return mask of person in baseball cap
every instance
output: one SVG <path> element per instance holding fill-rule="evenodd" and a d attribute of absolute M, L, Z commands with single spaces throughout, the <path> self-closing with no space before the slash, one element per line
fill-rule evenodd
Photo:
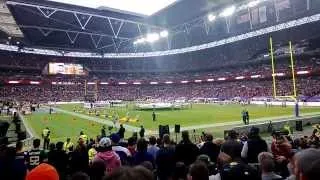
<path fill-rule="evenodd" d="M 55 168 L 52 166 L 48 164 L 44 163 L 42 163 L 29 172 L 26 177 L 26 180 L 59 180 L 59 176 Z"/>
<path fill-rule="evenodd" d="M 102 161 L 104 164 L 108 174 L 109 173 L 110 173 L 115 169 L 119 168 L 121 165 L 121 163 L 120 158 L 116 152 L 112 150 L 112 143 L 110 139 L 111 138 L 105 137 L 99 141 L 99 145 L 98 152 L 95 157 L 93 161 L 93 163 L 97 161 Z"/>

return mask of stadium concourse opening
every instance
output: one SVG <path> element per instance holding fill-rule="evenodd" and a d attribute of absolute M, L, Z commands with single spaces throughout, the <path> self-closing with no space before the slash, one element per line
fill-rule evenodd
<path fill-rule="evenodd" d="M 0 26 L 0 180 L 76 180 L 80 179 L 103 180 L 124 180 L 128 179 L 147 180 L 207 180 L 211 179 L 220 180 L 278 180 L 282 179 L 311 180 L 319 179 L 320 140 L 320 0 L 314 0 L 154 0 L 76 0 L 51 0 L 47 1 L 31 0 L 1 0 Z"/>

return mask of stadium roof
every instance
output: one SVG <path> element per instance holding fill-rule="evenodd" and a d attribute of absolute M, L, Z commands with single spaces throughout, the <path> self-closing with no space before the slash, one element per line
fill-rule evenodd
<path fill-rule="evenodd" d="M 9 10 L 5 4 L 5 2 L 4 0 L 0 0 L 0 30 L 4 32 L 10 36 L 21 37 L 23 37 L 23 35 L 16 23 Z"/>
<path fill-rule="evenodd" d="M 86 7 L 97 9 L 111 9 L 134 13 L 136 14 L 145 15 L 149 16 L 177 2 L 177 0 L 89 0 L 49 0 L 52 1 L 69 4 Z"/>
<path fill-rule="evenodd" d="M 240 0 L 180 0 L 148 17 L 129 12 L 106 8 L 102 10 L 50 1 L 36 0 L 10 0 L 6 3 L 25 38 L 20 48 L 27 48 L 49 49 L 62 54 L 80 54 L 78 53 L 68 53 L 73 51 L 98 54 L 103 57 L 107 54 L 116 55 L 126 53 L 125 57 L 138 56 L 156 56 L 190 52 L 214 47 L 290 28 L 318 21 L 320 10 L 320 1 L 282 0 L 250 0 L 246 1 Z"/>

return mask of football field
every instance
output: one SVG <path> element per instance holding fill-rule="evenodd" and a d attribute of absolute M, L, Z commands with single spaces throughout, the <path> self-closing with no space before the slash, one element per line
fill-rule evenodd
<path fill-rule="evenodd" d="M 253 105 L 247 105 L 245 106 L 234 104 L 221 105 L 217 104 L 193 104 L 190 108 L 178 110 L 156 110 L 156 121 L 152 122 L 152 111 L 135 110 L 132 103 L 125 107 L 108 107 L 97 110 L 97 114 L 86 109 L 80 104 L 70 104 L 66 105 L 58 105 L 54 107 L 54 113 L 49 115 L 48 107 L 42 107 L 31 115 L 26 115 L 24 118 L 28 124 L 39 137 L 43 128 L 49 127 L 52 133 L 51 137 L 53 141 L 61 140 L 65 140 L 66 137 L 70 137 L 76 140 L 80 131 L 84 131 L 88 135 L 93 138 L 100 134 L 101 127 L 104 125 L 107 127 L 113 124 L 112 117 L 116 115 L 120 119 L 115 125 L 125 124 L 127 137 L 131 135 L 133 131 L 138 131 L 142 124 L 146 129 L 146 134 L 156 134 L 159 125 L 169 125 L 171 129 L 177 124 L 181 125 L 182 130 L 191 130 L 196 129 L 199 131 L 205 130 L 213 133 L 218 136 L 222 134 L 224 128 L 242 124 L 241 113 L 243 109 L 249 110 L 250 120 L 251 123 L 258 122 L 264 122 L 275 119 L 293 117 L 293 107 L 269 107 Z M 301 107 L 299 112 L 303 115 L 307 115 L 320 113 L 320 108 L 316 107 Z M 117 128 L 113 128 L 112 132 L 116 132 Z"/>

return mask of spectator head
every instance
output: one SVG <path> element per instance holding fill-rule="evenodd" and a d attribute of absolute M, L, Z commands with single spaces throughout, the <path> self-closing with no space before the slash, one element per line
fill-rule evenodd
<path fill-rule="evenodd" d="M 119 134 L 115 133 L 114 133 L 110 135 L 110 138 L 112 142 L 112 144 L 116 145 L 117 144 L 120 142 L 120 138 Z"/>
<path fill-rule="evenodd" d="M 110 139 L 111 138 L 105 137 L 101 139 L 99 143 L 99 149 L 103 151 L 108 151 L 112 150 L 112 143 Z"/>
<path fill-rule="evenodd" d="M 80 131 L 80 135 L 84 135 L 84 132 L 82 131 Z"/>
<path fill-rule="evenodd" d="M 259 137 L 260 129 L 256 127 L 252 127 L 250 130 L 249 136 L 250 138 Z"/>
<path fill-rule="evenodd" d="M 16 151 L 18 152 L 22 151 L 23 147 L 23 143 L 21 141 L 17 141 L 16 146 Z"/>
<path fill-rule="evenodd" d="M 152 172 L 145 168 L 141 166 L 138 166 L 133 168 L 129 167 L 121 167 L 112 172 L 114 173 L 107 175 L 104 180 L 136 180 L 134 179 L 141 180 L 153 180 L 153 176 Z"/>
<path fill-rule="evenodd" d="M 311 164 L 311 166 L 309 172 L 306 173 L 306 176 L 308 180 L 318 180 L 320 176 L 320 159 L 317 160 Z"/>
<path fill-rule="evenodd" d="M 59 176 L 55 168 L 52 166 L 48 164 L 44 163 L 42 163 L 29 172 L 26 177 L 26 180 L 59 180 Z"/>
<path fill-rule="evenodd" d="M 213 141 L 213 137 L 212 134 L 207 134 L 209 133 L 205 134 L 205 140 L 208 142 L 212 142 Z"/>
<path fill-rule="evenodd" d="M 194 163 L 190 166 L 188 174 L 188 180 L 209 180 L 209 172 L 207 166 L 202 162 L 198 162 L 198 161 Z"/>
<path fill-rule="evenodd" d="M 146 152 L 147 150 L 148 145 L 147 141 L 143 138 L 142 138 L 138 140 L 137 145 L 137 151 L 140 152 Z"/>
<path fill-rule="evenodd" d="M 155 145 L 157 141 L 157 140 L 155 136 L 151 136 L 150 135 L 149 140 L 150 145 Z"/>
<path fill-rule="evenodd" d="M 188 131 L 183 131 L 182 134 L 182 141 L 185 142 L 190 142 L 189 133 Z"/>
<path fill-rule="evenodd" d="M 132 146 L 136 145 L 136 139 L 132 137 L 131 136 L 128 140 L 128 146 Z"/>
<path fill-rule="evenodd" d="M 172 177 L 173 180 L 183 180 L 187 179 L 187 175 L 188 171 L 186 165 L 182 162 L 177 162 L 174 169 Z"/>
<path fill-rule="evenodd" d="M 317 167 L 312 166 L 317 163 L 316 161 L 320 159 L 320 150 L 319 150 L 311 148 L 298 152 L 295 156 L 294 171 L 295 177 L 296 175 L 297 180 L 309 180 L 308 177 L 311 174 L 313 174 L 315 169 L 317 169 Z"/>
<path fill-rule="evenodd" d="M 120 124 L 120 128 L 123 128 L 123 124 Z"/>
<path fill-rule="evenodd" d="M 261 171 L 264 173 L 266 173 L 273 172 L 275 169 L 275 165 L 274 158 L 272 154 L 268 152 L 263 152 L 258 155 L 258 161 L 261 167 Z"/>
<path fill-rule="evenodd" d="M 82 172 L 77 172 L 73 174 L 71 178 L 71 180 L 90 180 L 90 178 L 86 173 Z"/>
<path fill-rule="evenodd" d="M 228 138 L 231 139 L 237 139 L 238 135 L 238 133 L 236 131 L 232 130 L 228 132 Z"/>
<path fill-rule="evenodd" d="M 64 143 L 60 141 L 56 143 L 56 148 L 58 151 L 62 151 L 63 149 L 63 147 Z"/>
<path fill-rule="evenodd" d="M 35 148 L 39 148 L 40 146 L 40 139 L 34 139 L 33 142 L 33 147 Z"/>
<path fill-rule="evenodd" d="M 90 167 L 89 171 L 90 173 L 89 172 L 90 176 L 90 179 L 94 180 L 103 179 L 101 178 L 105 176 L 105 171 L 106 169 L 103 161 L 101 160 L 96 160 L 98 161 L 93 161 L 93 162 Z"/>
<path fill-rule="evenodd" d="M 55 148 L 55 143 L 50 143 L 49 148 L 50 152 L 51 151 L 55 150 L 56 146 Z"/>
<path fill-rule="evenodd" d="M 163 137 L 163 144 L 169 145 L 171 141 L 170 142 L 170 138 L 169 134 L 164 134 Z"/>
<path fill-rule="evenodd" d="M 202 154 L 197 157 L 197 161 L 202 162 L 207 165 L 207 167 L 213 166 L 213 163 L 208 155 L 204 154 Z"/>
<path fill-rule="evenodd" d="M 231 156 L 230 156 L 227 154 L 223 152 L 220 152 L 217 159 L 217 165 L 219 169 L 222 169 L 223 166 L 227 164 L 232 162 L 232 160 Z"/>
<path fill-rule="evenodd" d="M 71 140 L 71 138 L 67 138 L 66 142 L 67 141 L 68 144 Z"/>
<path fill-rule="evenodd" d="M 140 164 L 140 165 L 147 169 L 151 171 L 153 171 L 153 166 L 151 162 L 149 161 L 145 161 Z"/>

